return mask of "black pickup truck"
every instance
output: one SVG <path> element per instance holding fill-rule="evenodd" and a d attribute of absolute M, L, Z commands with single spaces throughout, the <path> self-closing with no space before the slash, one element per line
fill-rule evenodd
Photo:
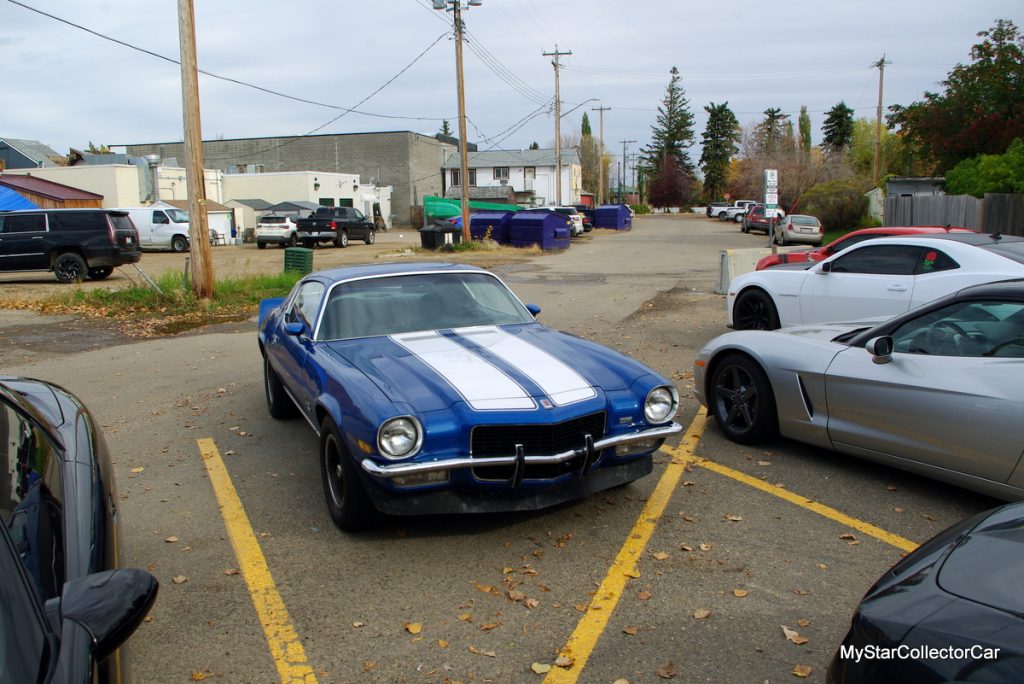
<path fill-rule="evenodd" d="M 375 240 L 375 225 L 360 210 L 350 207 L 323 207 L 318 209 L 308 217 L 298 219 L 296 223 L 296 237 L 304 247 L 311 248 L 322 242 L 330 242 L 339 247 L 347 247 L 349 240 L 361 240 L 368 244 L 373 244 Z"/>

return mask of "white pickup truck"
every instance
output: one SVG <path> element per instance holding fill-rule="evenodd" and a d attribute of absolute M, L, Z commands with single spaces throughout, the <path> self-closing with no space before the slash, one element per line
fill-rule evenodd
<path fill-rule="evenodd" d="M 716 215 L 720 221 L 741 221 L 749 206 L 751 206 L 757 203 L 755 200 L 736 200 L 733 205 L 720 210 Z"/>

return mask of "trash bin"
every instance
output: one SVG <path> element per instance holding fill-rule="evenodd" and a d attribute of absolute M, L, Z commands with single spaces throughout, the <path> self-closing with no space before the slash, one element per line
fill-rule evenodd
<path fill-rule="evenodd" d="M 305 275 L 311 273 L 313 269 L 313 250 L 301 247 L 289 247 L 284 249 L 284 271 L 295 271 Z"/>
<path fill-rule="evenodd" d="M 513 214 L 511 219 L 510 238 L 511 245 L 515 247 L 529 247 L 535 245 L 544 250 L 553 249 L 567 249 L 570 245 L 570 230 L 569 219 L 564 215 L 550 211 L 523 211 Z"/>
<path fill-rule="evenodd" d="M 463 235 L 462 228 L 454 225 L 447 221 L 435 221 L 420 228 L 421 246 L 425 249 L 436 250 L 441 249 L 449 245 L 461 244 Z"/>
<path fill-rule="evenodd" d="M 482 240 L 489 239 L 499 244 L 508 244 L 511 238 L 510 234 L 511 218 L 515 212 L 476 212 L 470 216 L 470 228 L 471 238 L 475 240 Z"/>

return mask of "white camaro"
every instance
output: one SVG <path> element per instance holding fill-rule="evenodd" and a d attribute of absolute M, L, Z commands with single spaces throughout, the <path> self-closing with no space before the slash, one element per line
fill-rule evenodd
<path fill-rule="evenodd" d="M 737 329 L 765 329 L 895 315 L 971 285 L 1024 276 L 1024 238 L 976 233 L 950 233 L 937 235 L 888 237 L 870 240 L 851 247 L 821 262 L 810 264 L 794 264 L 795 268 L 783 266 L 742 274 L 733 279 L 728 289 L 727 304 L 728 326 Z"/>

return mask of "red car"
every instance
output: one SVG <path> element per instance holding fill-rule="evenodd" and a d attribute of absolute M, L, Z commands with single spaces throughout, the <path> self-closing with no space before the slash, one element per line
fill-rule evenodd
<path fill-rule="evenodd" d="M 977 232 L 971 230 L 957 227 L 923 226 L 905 226 L 901 227 L 885 227 L 869 228 L 853 231 L 830 243 L 813 249 L 792 251 L 765 256 L 757 262 L 755 270 L 760 270 L 781 264 L 812 261 L 821 261 L 853 245 L 865 240 L 880 237 L 900 235 L 913 235 L 952 232 Z"/>

